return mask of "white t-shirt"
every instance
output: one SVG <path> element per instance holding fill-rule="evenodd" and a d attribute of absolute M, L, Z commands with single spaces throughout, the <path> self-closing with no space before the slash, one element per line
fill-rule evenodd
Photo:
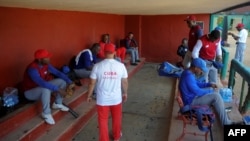
<path fill-rule="evenodd" d="M 239 38 L 237 42 L 244 43 L 246 43 L 247 38 L 248 34 L 248 31 L 246 29 L 242 29 L 242 31 L 241 29 L 238 35 Z"/>
<path fill-rule="evenodd" d="M 94 65 L 93 69 L 90 76 L 91 79 L 96 79 L 96 104 L 101 106 L 105 106 L 116 105 L 122 102 L 121 79 L 123 78 L 127 78 L 128 76 L 126 67 L 121 63 L 116 60 L 112 59 L 104 59 L 104 60 Z"/>

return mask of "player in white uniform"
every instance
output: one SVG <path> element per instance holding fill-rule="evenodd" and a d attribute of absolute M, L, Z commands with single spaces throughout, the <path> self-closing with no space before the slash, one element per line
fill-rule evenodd
<path fill-rule="evenodd" d="M 94 87 L 96 87 L 96 104 L 98 116 L 99 132 L 99 141 L 109 141 L 108 121 L 109 117 L 109 111 L 111 112 L 112 120 L 112 134 L 115 141 L 119 141 L 121 136 L 121 132 L 122 110 L 122 101 L 126 101 L 127 98 L 128 80 L 127 81 L 128 76 L 126 68 L 123 64 L 114 59 L 115 52 L 115 48 L 114 44 L 106 44 L 104 48 L 106 59 L 96 64 L 95 65 L 91 73 L 90 78 L 91 79 L 88 92 L 88 99 L 89 103 L 92 99 L 92 95 Z"/>

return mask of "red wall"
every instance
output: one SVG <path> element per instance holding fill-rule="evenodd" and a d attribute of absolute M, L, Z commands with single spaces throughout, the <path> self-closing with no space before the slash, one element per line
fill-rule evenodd
<path fill-rule="evenodd" d="M 125 34 L 124 31 L 125 17 L 120 15 L 105 14 L 91 13 L 62 11 L 38 10 L 15 8 L 8 8 L 0 7 L 0 46 L 1 50 L 0 55 L 1 66 L 0 71 L 0 94 L 5 87 L 14 85 L 22 80 L 23 73 L 27 64 L 33 60 L 33 54 L 36 49 L 41 48 L 48 49 L 53 55 L 51 59 L 51 63 L 58 67 L 62 66 L 63 64 L 67 64 L 72 56 L 77 54 L 82 49 L 90 47 L 95 42 L 99 42 L 102 33 L 110 33 L 111 37 L 111 41 L 116 42 L 123 38 Z"/>
<path fill-rule="evenodd" d="M 126 36 L 129 32 L 133 32 L 134 33 L 134 37 L 137 41 L 139 46 L 141 47 L 141 43 L 140 40 L 141 42 L 141 16 L 137 16 L 131 15 L 133 16 L 125 16 L 125 30 Z M 141 50 L 141 49 L 140 47 L 140 52 Z"/>
<path fill-rule="evenodd" d="M 188 39 L 188 35 L 189 29 L 184 19 L 189 15 L 159 15 L 157 16 L 126 16 L 126 21 L 125 28 L 126 26 L 126 31 L 131 31 L 136 30 L 134 31 L 139 35 L 135 35 L 139 40 L 141 44 L 141 56 L 145 57 L 147 61 L 152 62 L 157 62 L 168 61 L 174 63 L 181 59 L 177 56 L 176 51 L 181 42 L 182 38 L 187 37 Z M 198 21 L 204 21 L 204 33 L 208 33 L 209 29 L 210 14 L 199 14 L 195 15 Z M 133 26 L 137 27 L 139 29 L 135 29 Z"/>
<path fill-rule="evenodd" d="M 176 51 L 183 37 L 188 37 L 188 32 L 189 30 L 184 20 L 188 15 L 177 15 L 135 16 L 128 16 L 107 14 L 80 12 L 47 10 L 39 10 L 16 8 L 8 8 L 0 7 L 0 49 L 1 47 L 0 58 L 1 63 L 0 70 L 0 94 L 6 86 L 13 86 L 22 80 L 23 73 L 26 67 L 33 59 L 33 54 L 36 49 L 41 48 L 47 48 L 53 55 L 50 61 L 57 67 L 67 64 L 72 56 L 77 54 L 81 50 L 89 47 L 95 42 L 99 42 L 102 33 L 109 33 L 111 36 L 111 41 L 117 44 L 121 38 L 124 38 L 127 33 L 131 31 L 133 32 L 139 44 L 140 55 L 150 62 L 163 62 L 161 61 L 177 62 L 180 58 L 176 55 Z M 210 18 L 209 14 L 200 14 L 196 16 L 199 21 L 204 21 L 205 28 L 204 33 L 209 32 L 209 22 Z"/>

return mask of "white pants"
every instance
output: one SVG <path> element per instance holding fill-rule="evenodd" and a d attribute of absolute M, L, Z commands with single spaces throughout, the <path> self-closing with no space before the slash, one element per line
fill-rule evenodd
<path fill-rule="evenodd" d="M 188 53 L 186 53 L 184 58 L 182 64 L 185 69 L 190 67 L 192 58 L 192 52 L 188 51 L 186 52 Z"/>

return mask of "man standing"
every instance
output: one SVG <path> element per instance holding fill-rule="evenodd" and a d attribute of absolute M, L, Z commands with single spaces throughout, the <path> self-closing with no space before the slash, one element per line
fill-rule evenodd
<path fill-rule="evenodd" d="M 218 115 L 222 125 L 227 125 L 232 124 L 232 122 L 228 117 L 225 111 L 224 103 L 220 95 L 216 92 L 217 86 L 216 84 L 202 82 L 198 82 L 194 76 L 199 75 L 203 72 L 207 72 L 209 70 L 207 70 L 205 61 L 200 58 L 195 58 L 192 60 L 191 67 L 188 69 L 184 70 L 180 78 L 179 87 L 179 88 L 182 98 L 184 105 L 204 105 L 213 106 Z"/>
<path fill-rule="evenodd" d="M 215 83 L 216 85 L 218 76 L 218 71 L 216 67 L 214 66 L 214 62 L 221 62 L 222 60 L 222 53 L 220 41 L 220 31 L 216 30 L 214 30 L 209 34 L 204 35 L 199 39 L 198 40 L 193 49 L 192 56 L 194 58 L 201 58 L 206 61 L 206 66 L 208 70 L 208 72 L 204 73 L 205 78 L 206 82 Z"/>
<path fill-rule="evenodd" d="M 196 17 L 192 15 L 188 16 L 184 21 L 186 21 L 187 24 L 190 29 L 189 33 L 188 42 L 188 49 L 187 54 L 186 52 L 182 65 L 183 63 L 184 68 L 189 68 L 190 66 L 191 61 L 192 57 L 191 53 L 192 53 L 194 46 L 199 38 L 203 35 L 203 32 L 201 28 L 196 22 Z"/>
<path fill-rule="evenodd" d="M 244 24 L 240 23 L 236 26 L 237 31 L 239 31 L 239 33 L 240 34 L 236 35 L 230 32 L 227 34 L 230 35 L 238 42 L 236 42 L 237 46 L 236 45 L 235 59 L 242 63 L 243 62 L 244 52 L 244 51 L 246 47 L 246 43 L 248 35 L 248 31 L 245 29 L 244 28 Z"/>
<path fill-rule="evenodd" d="M 127 78 L 128 76 L 127 71 L 124 65 L 114 59 L 115 51 L 115 46 L 112 44 L 106 44 L 104 50 L 105 51 L 106 59 L 96 64 L 93 69 L 90 76 L 90 82 L 88 92 L 88 99 L 89 103 L 92 99 L 92 94 L 95 86 L 96 88 L 96 104 L 98 116 L 99 132 L 99 141 L 109 141 L 108 124 L 109 115 L 109 111 L 111 112 L 112 120 L 112 134 L 115 141 L 119 141 L 122 134 L 121 130 L 122 110 L 122 101 L 125 102 L 127 98 L 128 81 Z"/>
<path fill-rule="evenodd" d="M 130 52 L 131 58 L 131 65 L 137 65 L 136 61 L 137 62 L 140 62 L 138 50 L 138 45 L 135 39 L 134 38 L 134 34 L 131 32 L 129 32 L 127 38 L 125 40 L 125 44 L 126 50 L 129 54 Z"/>
<path fill-rule="evenodd" d="M 72 81 L 63 73 L 59 71 L 54 67 L 50 64 L 50 59 L 51 55 L 47 50 L 43 49 L 40 49 L 36 51 L 34 55 L 35 59 L 31 64 L 29 64 L 24 73 L 23 86 L 24 96 L 29 100 L 41 100 L 43 110 L 42 115 L 47 124 L 55 124 L 55 122 L 51 114 L 50 103 L 50 101 L 52 93 L 55 94 L 55 101 L 52 106 L 53 109 L 59 109 L 62 111 L 68 111 L 69 109 L 62 104 L 63 98 L 67 94 L 65 91 L 68 83 L 68 87 L 72 87 L 69 85 L 73 85 Z M 59 78 L 54 79 L 52 75 L 50 74 L 52 74 L 58 77 Z"/>

